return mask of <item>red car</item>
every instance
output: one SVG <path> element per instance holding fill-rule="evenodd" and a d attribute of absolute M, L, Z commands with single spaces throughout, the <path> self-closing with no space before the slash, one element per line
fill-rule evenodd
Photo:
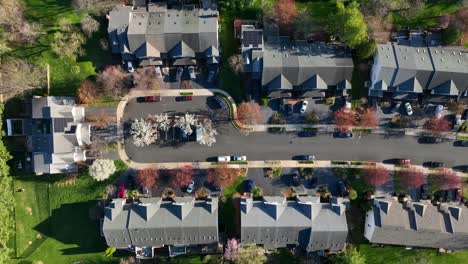
<path fill-rule="evenodd" d="M 193 97 L 192 99 L 192 96 L 178 96 L 177 98 L 176 96 L 176 101 L 192 101 Z"/>
<path fill-rule="evenodd" d="M 125 183 L 120 183 L 119 185 L 118 194 L 118 198 L 125 198 L 126 191 L 125 187 Z"/>
<path fill-rule="evenodd" d="M 411 165 L 411 160 L 409 159 L 397 159 L 395 163 L 398 165 Z"/>
<path fill-rule="evenodd" d="M 160 96 L 146 96 L 144 97 L 139 97 L 137 98 L 137 102 L 141 103 L 148 102 L 159 102 L 161 100 Z"/>

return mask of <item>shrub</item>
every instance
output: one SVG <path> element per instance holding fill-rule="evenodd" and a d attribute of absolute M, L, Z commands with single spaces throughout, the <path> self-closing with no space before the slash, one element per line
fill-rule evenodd
<path fill-rule="evenodd" d="M 352 189 L 350 191 L 349 189 L 348 197 L 350 201 L 351 199 L 351 201 L 356 199 L 358 195 L 356 191 Z"/>
<path fill-rule="evenodd" d="M 98 181 L 102 181 L 110 177 L 116 170 L 115 164 L 112 160 L 104 159 L 96 159 L 93 163 L 89 168 L 89 175 L 93 178 Z"/>
<path fill-rule="evenodd" d="M 269 99 L 267 98 L 261 98 L 261 103 L 263 106 L 267 106 L 269 102 Z"/>

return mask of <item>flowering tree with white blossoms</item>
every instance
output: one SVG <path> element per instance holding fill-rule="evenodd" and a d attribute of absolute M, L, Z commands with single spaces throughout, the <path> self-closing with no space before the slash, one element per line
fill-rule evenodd
<path fill-rule="evenodd" d="M 188 135 L 191 135 L 193 132 L 192 128 L 190 127 L 197 124 L 197 120 L 193 114 L 185 113 L 185 115 L 184 116 L 176 117 L 175 120 L 174 126 L 179 128 Z"/>
<path fill-rule="evenodd" d="M 169 118 L 168 114 L 164 113 L 160 114 L 158 114 L 150 116 L 151 119 L 155 124 L 159 130 L 163 131 L 167 131 L 170 129 L 171 125 L 171 121 Z"/>
<path fill-rule="evenodd" d="M 196 125 L 200 130 L 201 135 L 200 136 L 200 140 L 199 142 L 201 145 L 212 146 L 212 144 L 216 143 L 216 139 L 215 136 L 219 133 L 213 128 L 211 120 L 207 119 L 200 122 Z"/>
<path fill-rule="evenodd" d="M 106 179 L 116 171 L 116 169 L 115 165 L 113 161 L 108 159 L 96 159 L 93 163 L 89 168 L 89 175 L 93 178 L 98 181 L 102 181 Z"/>
<path fill-rule="evenodd" d="M 147 145 L 149 145 L 153 143 L 157 140 L 158 133 L 157 131 L 157 127 L 152 123 L 141 118 L 142 119 L 136 119 L 132 122 L 130 134 L 132 135 L 133 141 L 134 144 L 139 147 L 143 147 Z"/>

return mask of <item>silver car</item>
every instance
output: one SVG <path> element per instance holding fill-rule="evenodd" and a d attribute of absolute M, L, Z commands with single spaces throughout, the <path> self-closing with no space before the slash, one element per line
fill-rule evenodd
<path fill-rule="evenodd" d="M 186 191 L 188 192 L 186 193 L 192 193 L 194 188 L 194 184 L 195 184 L 193 180 L 188 184 Z"/>
<path fill-rule="evenodd" d="M 196 79 L 195 70 L 194 66 L 189 66 L 188 68 L 189 74 L 191 79 L 194 80 Z"/>
<path fill-rule="evenodd" d="M 406 110 L 408 116 L 411 116 L 413 113 L 413 111 L 410 103 L 408 102 L 403 106 L 405 106 L 405 110 Z"/>

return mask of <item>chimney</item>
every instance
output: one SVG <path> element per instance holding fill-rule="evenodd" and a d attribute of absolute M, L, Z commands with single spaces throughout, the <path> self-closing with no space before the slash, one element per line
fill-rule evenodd
<path fill-rule="evenodd" d="M 174 197 L 174 202 L 172 203 L 173 209 L 174 207 L 175 215 L 181 220 L 183 220 L 190 212 L 193 208 L 194 206 L 195 198 L 191 197 L 176 197 L 175 199 Z"/>
<path fill-rule="evenodd" d="M 263 205 L 266 211 L 270 216 L 276 220 L 278 220 L 283 213 L 286 207 L 287 207 L 286 198 L 284 197 L 271 197 L 265 196 L 263 199 Z"/>
<path fill-rule="evenodd" d="M 296 198 L 297 204 L 301 212 L 308 218 L 312 220 L 319 212 L 321 209 L 320 199 L 319 197 L 305 196 L 300 196 Z"/>
<path fill-rule="evenodd" d="M 448 206 L 448 210 L 451 216 L 457 220 L 458 221 L 460 220 L 462 208 L 457 206 Z"/>
<path fill-rule="evenodd" d="M 141 198 L 139 204 L 135 205 L 134 209 L 145 221 L 149 221 L 149 220 L 157 211 L 160 207 L 161 202 L 161 198 Z"/>
<path fill-rule="evenodd" d="M 217 209 L 218 207 L 218 198 L 214 198 L 211 197 L 207 198 L 206 198 L 205 202 L 207 210 L 211 213 L 213 214 Z"/>
<path fill-rule="evenodd" d="M 241 198 L 240 201 L 240 206 L 243 213 L 248 214 L 251 209 L 253 205 L 252 202 L 252 198 Z"/>
<path fill-rule="evenodd" d="M 345 210 L 345 206 L 342 204 L 332 204 L 331 207 L 332 211 L 333 211 L 339 215 L 342 216 L 344 214 Z"/>
<path fill-rule="evenodd" d="M 120 214 L 123 209 L 124 204 L 125 206 L 126 200 L 124 199 L 114 199 L 105 209 L 105 217 L 112 221 Z"/>

